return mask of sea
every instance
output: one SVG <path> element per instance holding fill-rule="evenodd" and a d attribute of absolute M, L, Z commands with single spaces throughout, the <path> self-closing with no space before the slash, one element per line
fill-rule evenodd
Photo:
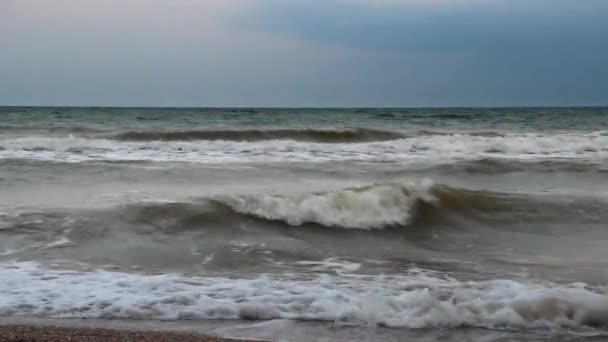
<path fill-rule="evenodd" d="M 0 316 L 47 319 L 83 319 L 208 324 L 218 322 L 249 327 L 249 336 L 299 341 L 367 340 L 482 341 L 608 340 L 608 108 L 162 108 L 0 107 Z"/>

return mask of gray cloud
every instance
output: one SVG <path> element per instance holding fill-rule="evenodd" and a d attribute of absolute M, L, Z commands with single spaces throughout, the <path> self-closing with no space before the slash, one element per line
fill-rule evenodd
<path fill-rule="evenodd" d="M 588 48 L 602 48 L 608 28 L 608 6 L 605 2 L 591 1 L 540 0 L 531 5 L 529 1 L 513 0 L 508 2 L 502 1 L 470 2 L 464 1 L 459 6 L 414 6 L 405 1 L 401 4 L 378 5 L 371 1 L 348 2 L 332 0 L 293 1 L 259 0 L 234 23 L 252 29 L 281 32 L 316 41 L 347 45 L 360 48 L 383 49 L 395 51 L 426 51 L 430 52 L 463 51 L 503 52 L 513 49 L 571 49 L 573 45 Z"/>
<path fill-rule="evenodd" d="M 0 4 L 0 104 L 243 106 L 415 106 L 528 105 L 587 105 L 608 104 L 604 85 L 608 83 L 608 48 L 606 42 L 608 3 L 604 1 L 539 0 L 532 3 L 522 0 L 441 0 L 432 5 L 413 4 L 406 0 L 379 1 L 313 0 L 252 0 L 214 1 L 178 0 L 171 2 L 156 0 L 132 0 L 126 5 L 117 0 L 82 2 L 78 0 L 6 0 Z"/>

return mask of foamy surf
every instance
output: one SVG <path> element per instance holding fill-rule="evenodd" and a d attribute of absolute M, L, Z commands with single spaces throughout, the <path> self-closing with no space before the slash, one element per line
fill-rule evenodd
<path fill-rule="evenodd" d="M 423 273 L 389 277 L 360 275 L 352 278 L 325 276 L 307 280 L 269 275 L 253 279 L 244 279 L 185 276 L 174 274 L 150 275 L 104 271 L 82 272 L 45 269 L 34 263 L 14 263 L 0 265 L 0 314 L 44 317 L 79 318 L 189 320 L 196 319 L 238 319 L 261 320 L 277 319 L 330 321 L 342 324 L 387 326 L 397 328 L 480 327 L 484 328 L 601 329 L 608 327 L 608 298 L 601 288 L 591 288 L 579 283 L 561 285 L 525 283 L 509 280 L 471 281 L 465 282 L 428 276 Z"/>
<path fill-rule="evenodd" d="M 379 229 L 391 226 L 407 225 L 413 214 L 418 201 L 432 202 L 437 200 L 431 192 L 434 183 L 429 179 L 426 180 L 388 184 L 381 184 L 351 188 L 336 191 L 290 196 L 274 195 L 240 196 L 233 196 L 221 200 L 239 213 L 247 214 L 270 220 L 279 220 L 295 226 L 307 223 L 314 223 L 329 227 L 337 227 L 355 229 Z"/>
<path fill-rule="evenodd" d="M 144 161 L 163 162 L 172 161 L 196 163 L 302 162 L 358 161 L 381 162 L 406 162 L 421 161 L 439 163 L 489 158 L 536 159 L 543 160 L 552 159 L 595 160 L 608 158 L 608 135 L 600 131 L 592 133 L 573 134 L 569 133 L 549 134 L 532 133 L 518 134 L 513 133 L 497 136 L 462 134 L 416 136 L 387 141 L 344 143 L 337 142 L 332 144 L 291 140 L 230 141 L 226 140 L 203 140 L 193 141 L 183 140 L 161 141 L 119 141 L 107 139 L 75 137 L 42 137 L 30 136 L 0 140 L 0 159 L 28 159 L 64 162 L 111 161 Z"/>

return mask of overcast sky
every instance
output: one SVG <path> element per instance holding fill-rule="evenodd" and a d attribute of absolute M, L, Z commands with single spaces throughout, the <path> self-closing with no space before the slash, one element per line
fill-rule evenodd
<path fill-rule="evenodd" d="M 608 0 L 139 0 L 0 0 L 0 105 L 104 105 L 127 106 L 491 106 L 544 105 L 608 105 Z"/>

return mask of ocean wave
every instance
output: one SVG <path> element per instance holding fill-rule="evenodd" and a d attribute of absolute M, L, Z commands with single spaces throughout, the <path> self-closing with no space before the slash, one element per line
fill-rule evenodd
<path fill-rule="evenodd" d="M 503 224 L 524 218 L 530 221 L 541 220 L 581 220 L 586 218 L 575 214 L 580 208 L 587 215 L 594 216 L 600 207 L 595 203 L 580 200 L 575 205 L 570 201 L 560 202 L 561 198 L 536 198 L 530 195 L 519 195 L 453 188 L 435 184 L 429 179 L 392 183 L 384 183 L 323 192 L 290 195 L 274 194 L 234 195 L 199 199 L 192 202 L 144 203 L 132 204 L 123 209 L 123 216 L 136 223 L 147 223 L 170 227 L 197 227 L 218 224 L 225 228 L 232 222 L 241 222 L 248 219 L 255 219 L 286 224 L 291 226 L 314 225 L 343 229 L 375 230 L 388 228 L 421 225 L 442 220 L 448 223 L 456 216 L 460 218 L 494 220 Z"/>
<path fill-rule="evenodd" d="M 416 224 L 416 218 L 441 217 L 444 212 L 455 211 L 467 216 L 472 211 L 489 212 L 493 210 L 510 210 L 499 194 L 488 192 L 479 192 L 436 185 L 429 179 L 419 180 L 361 186 L 332 191 L 291 195 L 271 194 L 243 195 L 234 195 L 211 198 L 202 198 L 192 202 L 170 202 L 133 204 L 121 209 L 122 216 L 135 223 L 149 223 L 166 227 L 198 227 L 205 225 L 221 223 L 223 230 L 231 222 L 241 222 L 249 218 L 282 223 L 292 226 L 300 226 L 310 224 L 332 228 L 371 230 L 405 226 Z"/>
<path fill-rule="evenodd" d="M 262 195 L 230 196 L 214 200 L 214 202 L 227 206 L 234 212 L 266 220 L 283 222 L 293 226 L 312 224 L 333 228 L 372 230 L 394 227 L 416 226 L 439 222 L 447 224 L 455 224 L 463 218 L 475 221 L 494 222 L 498 224 L 507 224 L 524 219 L 530 222 L 551 222 L 557 220 L 561 222 L 576 220 L 580 222 L 594 221 L 603 216 L 601 209 L 602 200 L 594 198 L 580 198 L 575 201 L 556 194 L 521 194 L 471 190 L 434 184 L 430 179 L 392 183 L 382 183 L 325 192 L 287 196 L 278 194 Z"/>
<path fill-rule="evenodd" d="M 382 184 L 297 196 L 266 195 L 258 196 L 233 196 L 220 200 L 237 212 L 269 220 L 279 220 L 294 226 L 310 223 L 331 227 L 336 227 L 356 229 L 379 229 L 389 226 L 401 226 L 409 223 L 415 207 L 419 201 L 433 202 L 437 199 L 431 191 L 433 183 L 429 179 L 419 182 L 408 182 L 392 184 Z"/>
<path fill-rule="evenodd" d="M 374 325 L 398 328 L 444 328 L 467 327 L 523 329 L 581 330 L 586 332 L 608 328 L 608 299 L 603 288 L 581 284 L 525 283 L 511 280 L 461 281 L 434 277 L 423 272 L 413 272 L 400 276 L 365 276 L 349 277 L 323 276 L 313 279 L 303 279 L 267 276 L 251 279 L 182 276 L 176 274 L 150 275 L 103 271 L 83 272 L 45 269 L 37 264 L 21 262 L 0 265 L 0 293 L 11 294 L 0 298 L 0 315 L 21 315 L 43 317 L 79 318 L 189 320 L 198 319 L 244 319 L 255 320 L 284 319 L 326 321 L 357 325 Z"/>
<path fill-rule="evenodd" d="M 145 225 L 169 234 L 178 234 L 183 231 L 219 228 L 224 231 L 239 227 L 244 223 L 259 223 L 262 227 L 310 226 L 349 230 L 379 230 L 408 227 L 423 229 L 427 226 L 460 227 L 464 225 L 472 229 L 479 224 L 488 225 L 499 229 L 524 220 L 530 223 L 597 223 L 606 218 L 604 210 L 607 201 L 603 198 L 566 195 L 558 193 L 506 193 L 458 188 L 437 184 L 428 179 L 366 185 L 327 191 L 306 193 L 278 193 L 234 194 L 195 198 L 179 201 L 166 200 L 160 201 L 147 200 L 83 210 L 79 213 L 55 211 L 51 212 L 27 212 L 6 221 L 9 226 L 24 227 L 22 223 L 32 221 L 32 217 L 41 222 L 51 223 L 66 216 L 75 215 L 82 218 L 100 220 L 100 225 L 107 224 L 106 218 L 117 219 L 131 226 Z"/>
<path fill-rule="evenodd" d="M 253 141 L 276 140 L 287 140 L 302 141 L 324 143 L 345 143 L 394 140 L 405 137 L 401 134 L 396 132 L 360 128 L 355 129 L 246 129 L 238 130 L 234 129 L 226 130 L 199 130 L 177 131 L 131 131 L 122 133 L 112 136 L 112 139 L 127 141 L 194 141 L 198 140 L 213 141 L 217 140 L 230 141 Z"/>
<path fill-rule="evenodd" d="M 503 133 L 491 131 L 476 131 L 461 133 L 457 132 L 443 131 L 439 131 L 421 130 L 417 132 L 417 136 L 455 136 L 468 135 L 474 137 L 505 137 L 507 133 Z"/>
<path fill-rule="evenodd" d="M 104 131 L 97 128 L 82 126 L 53 126 L 49 127 L 48 125 L 0 125 L 0 132 L 5 133 L 18 133 L 22 135 L 25 133 L 38 133 L 45 132 L 57 135 L 62 134 L 79 134 L 96 133 L 100 133 Z"/>
<path fill-rule="evenodd" d="M 577 161 L 608 159 L 608 136 L 602 132 L 586 134 L 510 134 L 503 136 L 484 136 L 465 134 L 415 136 L 396 140 L 352 143 L 324 143 L 287 140 L 239 141 L 214 140 L 194 141 L 120 141 L 108 139 L 90 139 L 79 137 L 38 137 L 32 136 L 0 140 L 0 159 L 31 159 L 70 162 L 105 161 L 137 161 L 211 163 L 239 163 L 322 162 L 347 161 L 408 163 L 417 162 L 440 164 L 466 160 L 489 159 L 548 160 L 555 159 Z"/>
<path fill-rule="evenodd" d="M 460 172 L 468 174 L 499 174 L 521 172 L 552 173 L 557 172 L 579 173 L 598 172 L 608 172 L 608 167 L 602 160 L 588 159 L 570 159 L 538 160 L 530 159 L 518 160 L 495 158 L 486 157 L 481 159 L 473 160 L 468 160 L 440 165 L 432 165 L 427 168 L 457 173 Z"/>

